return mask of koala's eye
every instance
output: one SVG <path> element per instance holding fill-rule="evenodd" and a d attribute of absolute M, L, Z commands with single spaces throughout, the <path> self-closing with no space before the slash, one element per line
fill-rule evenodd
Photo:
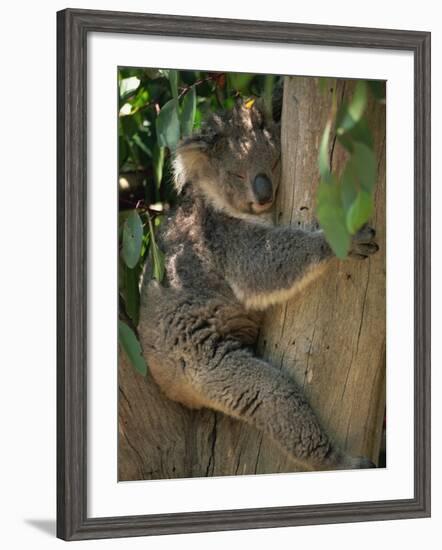
<path fill-rule="evenodd" d="M 238 178 L 242 180 L 245 180 L 246 179 L 244 175 L 228 171 L 230 172 L 227 173 L 231 176 Z"/>

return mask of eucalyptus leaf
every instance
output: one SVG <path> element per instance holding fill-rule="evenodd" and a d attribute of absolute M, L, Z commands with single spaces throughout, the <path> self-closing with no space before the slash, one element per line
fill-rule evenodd
<path fill-rule="evenodd" d="M 119 136 L 118 141 L 118 150 L 119 168 L 123 165 L 127 158 L 128 154 L 128 148 L 127 143 L 123 136 Z"/>
<path fill-rule="evenodd" d="M 341 115 L 338 119 L 338 125 L 337 134 L 340 135 L 354 127 L 357 122 L 361 119 L 367 104 L 367 83 L 363 80 L 359 80 L 356 85 L 352 99 L 347 107 L 341 111 Z"/>
<path fill-rule="evenodd" d="M 151 151 L 146 145 L 143 140 L 139 135 L 140 134 L 134 134 L 133 138 L 133 142 L 149 157 L 153 156 Z"/>
<path fill-rule="evenodd" d="M 118 288 L 121 295 L 125 294 L 124 293 L 124 289 L 126 284 L 126 269 L 127 269 L 126 265 L 122 259 L 120 255 L 118 261 Z"/>
<path fill-rule="evenodd" d="M 196 93 L 195 88 L 193 85 L 184 97 L 182 102 L 181 121 L 181 127 L 182 137 L 188 136 L 192 134 L 195 118 L 196 110 Z"/>
<path fill-rule="evenodd" d="M 371 149 L 362 143 L 356 142 L 354 145 L 354 150 L 349 163 L 355 175 L 357 184 L 364 190 L 371 193 L 373 190 L 376 179 L 377 168 L 375 155 L 372 149 Z"/>
<path fill-rule="evenodd" d="M 343 206 L 345 212 L 347 212 L 356 199 L 357 193 L 356 182 L 356 178 L 353 167 L 351 163 L 347 163 L 342 176 L 340 184 L 341 202 Z"/>
<path fill-rule="evenodd" d="M 168 76 L 170 84 L 172 95 L 176 102 L 178 101 L 178 71 L 176 70 L 172 70 L 172 68 L 169 72 Z"/>
<path fill-rule="evenodd" d="M 358 122 L 361 118 L 364 112 L 367 102 L 367 85 L 365 80 L 359 80 L 356 85 L 354 93 L 348 109 L 349 114 L 355 122 Z"/>
<path fill-rule="evenodd" d="M 139 215 L 135 209 L 129 215 L 124 222 L 122 240 L 122 256 L 124 261 L 129 268 L 134 268 L 140 258 L 143 235 L 143 226 Z"/>
<path fill-rule="evenodd" d="M 139 317 L 140 296 L 139 289 L 139 281 L 141 270 L 139 267 L 132 269 L 127 268 L 127 266 L 124 266 L 123 287 L 121 291 L 125 306 L 126 312 L 136 327 L 138 325 Z"/>
<path fill-rule="evenodd" d="M 373 138 L 372 134 L 365 117 L 363 117 L 348 131 L 342 134 L 339 134 L 337 137 L 340 143 L 351 153 L 354 151 L 354 146 L 355 142 L 365 143 L 364 144 L 371 149 L 373 148 Z"/>
<path fill-rule="evenodd" d="M 203 118 L 202 110 L 197 107 L 195 115 L 194 128 L 195 129 L 200 129 L 201 127 L 202 122 Z"/>
<path fill-rule="evenodd" d="M 151 250 L 153 266 L 153 275 L 155 279 L 159 282 L 163 280 L 165 272 L 165 264 L 164 266 L 165 258 L 163 253 L 160 249 L 154 239 L 151 239 Z"/>
<path fill-rule="evenodd" d="M 322 180 L 319 185 L 317 195 L 317 202 L 316 215 L 328 242 L 337 257 L 342 259 L 346 257 L 349 249 L 351 240 L 350 235 L 347 229 L 345 214 L 342 205 L 339 187 L 334 180 L 332 182 Z"/>
<path fill-rule="evenodd" d="M 156 144 L 153 151 L 153 163 L 155 182 L 158 190 L 160 188 L 162 180 L 163 174 L 165 151 L 164 147 L 160 147 Z"/>
<path fill-rule="evenodd" d="M 161 109 L 156 121 L 157 140 L 159 147 L 168 147 L 172 150 L 175 148 L 180 138 L 180 123 L 177 111 L 177 103 L 175 99 L 172 99 L 165 104 Z"/>
<path fill-rule="evenodd" d="M 138 109 L 144 106 L 148 103 L 149 99 L 149 91 L 145 88 L 140 88 L 137 92 L 136 97 L 131 101 L 132 105 L 135 109 Z"/>
<path fill-rule="evenodd" d="M 355 200 L 348 210 L 346 218 L 347 228 L 350 234 L 355 234 L 369 219 L 373 211 L 373 199 L 372 195 L 364 191 L 360 191 L 357 195 Z"/>
<path fill-rule="evenodd" d="M 141 346 L 135 334 L 127 324 L 120 320 L 118 322 L 118 336 L 119 342 L 132 365 L 141 375 L 145 376 L 147 373 L 147 365 L 142 354 Z"/>
<path fill-rule="evenodd" d="M 119 87 L 120 98 L 122 99 L 133 93 L 139 87 L 140 83 L 140 79 L 136 76 L 132 76 L 127 78 L 123 78 L 120 82 Z"/>
<path fill-rule="evenodd" d="M 149 248 L 150 242 L 150 230 L 148 230 L 147 233 L 144 234 L 141 252 L 141 257 L 145 257 Z"/>

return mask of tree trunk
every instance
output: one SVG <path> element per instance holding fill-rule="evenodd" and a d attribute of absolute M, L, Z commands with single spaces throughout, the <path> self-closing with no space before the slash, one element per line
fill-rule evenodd
<path fill-rule="evenodd" d="M 261 332 L 258 347 L 259 353 L 280 367 L 287 370 L 304 390 L 313 408 L 332 437 L 353 455 L 363 455 L 378 461 L 385 404 L 385 106 L 371 102 L 367 110 L 378 161 L 378 176 L 372 225 L 376 228 L 380 250 L 376 255 L 362 262 L 333 260 L 321 278 L 311 283 L 303 293 L 289 302 L 268 311 Z M 251 427 L 224 415 L 207 410 L 192 411 L 166 399 L 149 375 L 145 379 L 137 374 L 121 354 L 119 365 L 119 480 L 196 477 L 297 471 L 299 467 L 279 449 L 271 439 Z M 311 227 L 314 223 L 314 201 L 318 179 L 317 158 L 319 143 L 330 107 L 331 94 L 322 95 L 316 78 L 287 77 L 285 82 L 282 121 L 282 179 L 277 202 L 277 223 Z M 332 143 L 330 153 L 333 170 L 340 171 L 346 156 L 337 143 Z M 339 103 L 351 97 L 353 84 L 342 79 L 337 85 Z"/>
<path fill-rule="evenodd" d="M 367 108 L 368 118 L 374 138 L 375 155 L 378 160 L 378 172 L 375 201 L 376 207 L 371 223 L 376 229 L 380 252 L 364 261 L 347 260 L 343 261 L 333 260 L 323 275 L 309 285 L 302 295 L 268 312 L 261 334 L 260 352 L 274 363 L 288 370 L 304 391 L 310 403 L 330 435 L 351 454 L 367 456 L 377 463 L 379 455 L 385 399 L 385 106 L 371 101 Z M 311 228 L 315 223 L 315 196 L 318 179 L 317 162 L 318 146 L 330 109 L 331 93 L 320 93 L 317 79 L 293 77 L 286 79 L 283 106 L 282 140 L 283 162 L 282 184 L 278 194 L 278 223 Z M 345 159 L 345 151 L 336 142 L 331 144 L 330 154 L 333 172 L 340 173 Z M 340 103 L 351 98 L 354 87 L 351 81 L 340 80 L 337 85 L 337 95 Z"/>

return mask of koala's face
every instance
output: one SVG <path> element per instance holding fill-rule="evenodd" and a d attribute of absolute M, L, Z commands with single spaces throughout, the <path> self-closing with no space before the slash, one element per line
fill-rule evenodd
<path fill-rule="evenodd" d="M 234 216 L 263 214 L 269 211 L 273 204 L 280 177 L 280 160 L 279 127 L 275 124 L 266 125 L 264 117 L 255 105 L 248 108 L 242 103 L 223 117 L 214 116 L 205 131 L 200 135 L 189 138 L 178 147 L 175 162 L 175 176 L 178 189 L 189 183 L 200 190 L 216 209 L 224 211 Z"/>

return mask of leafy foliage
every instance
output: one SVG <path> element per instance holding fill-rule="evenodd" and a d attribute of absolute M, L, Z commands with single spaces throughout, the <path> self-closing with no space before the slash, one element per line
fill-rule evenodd
<path fill-rule="evenodd" d="M 352 236 L 368 222 L 374 207 L 374 190 L 376 179 L 376 161 L 373 149 L 373 138 L 364 115 L 367 105 L 370 89 L 377 100 L 384 100 L 382 83 L 359 80 L 356 84 L 352 99 L 348 104 L 343 104 L 337 112 L 337 100 L 334 94 L 330 114 L 322 136 L 318 156 L 318 165 L 321 179 L 318 187 L 316 215 L 327 239 L 335 254 L 340 258 L 345 258 L 349 250 Z M 345 148 L 348 154 L 348 159 L 340 176 L 332 173 L 329 158 L 330 141 L 332 136 Z"/>
<path fill-rule="evenodd" d="M 135 368 L 140 374 L 145 375 L 147 372 L 147 366 L 143 357 L 140 344 L 136 336 L 130 327 L 122 321 L 119 321 L 118 326 L 118 331 L 119 341 L 127 356 Z"/>
<path fill-rule="evenodd" d="M 133 269 L 140 259 L 143 239 L 143 228 L 140 216 L 136 210 L 132 210 L 123 223 L 122 248 L 122 257 L 128 268 Z"/>

